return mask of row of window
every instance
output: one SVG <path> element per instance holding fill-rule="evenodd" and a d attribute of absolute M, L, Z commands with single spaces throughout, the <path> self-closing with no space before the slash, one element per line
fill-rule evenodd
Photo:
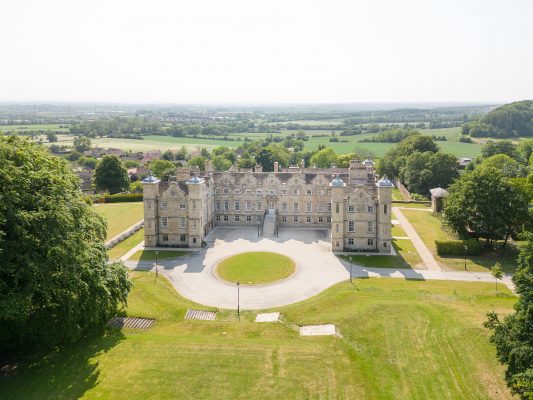
<path fill-rule="evenodd" d="M 225 222 L 229 222 L 229 216 L 227 215 L 222 215 L 224 216 L 218 215 L 217 214 L 215 218 L 217 222 L 223 221 Z M 236 222 L 240 222 L 241 220 L 241 216 L 237 215 L 236 214 L 233 218 L 234 221 Z M 244 217 L 247 223 L 248 222 L 252 222 L 252 216 L 248 215 Z M 256 221 L 261 221 L 261 216 L 257 216 L 256 219 Z"/>
<path fill-rule="evenodd" d="M 370 238 L 368 238 L 367 241 L 367 245 L 370 246 L 374 246 L 374 239 Z M 353 238 L 349 238 L 348 241 L 348 245 L 354 245 L 354 240 Z M 386 242 L 385 245 L 386 247 Z"/>
<path fill-rule="evenodd" d="M 160 203 L 160 208 L 163 209 L 167 209 L 168 205 L 168 203 L 163 201 L 161 202 Z M 184 203 L 180 203 L 179 205 L 179 209 L 182 210 L 186 209 L 186 204 Z M 193 200 L 193 209 L 195 209 L 195 204 L 196 204 Z"/>
<path fill-rule="evenodd" d="M 227 200 L 223 201 L 216 201 L 215 206 L 216 210 L 219 211 L 221 210 L 226 211 L 230 211 L 230 202 Z M 326 211 L 331 212 L 331 203 L 318 203 L 317 208 L 317 212 L 322 212 Z M 244 207 L 245 211 L 253 211 L 253 205 L 251 201 L 244 202 Z M 234 201 L 233 208 L 234 211 L 241 211 L 241 201 Z M 313 208 L 312 203 L 306 203 L 306 212 L 312 212 Z M 262 202 L 256 202 L 256 211 L 262 211 Z M 299 212 L 299 203 L 294 203 L 292 208 L 294 212 Z M 282 203 L 282 211 L 288 212 L 288 203 Z"/>
<path fill-rule="evenodd" d="M 229 194 L 230 192 L 229 188 L 225 188 L 221 189 L 216 187 L 215 194 Z M 319 196 L 330 195 L 330 190 L 318 189 L 317 188 L 316 193 Z M 252 189 L 247 189 L 241 192 L 240 188 L 233 191 L 234 194 L 252 194 Z M 276 190 L 274 189 L 264 190 L 265 195 L 267 193 L 270 195 L 276 195 Z M 301 192 L 307 195 L 313 195 L 313 189 L 307 189 Z M 300 195 L 300 189 L 292 189 L 292 195 Z M 263 189 L 256 189 L 255 194 L 259 196 L 263 195 Z M 288 195 L 289 191 L 288 189 L 281 189 L 281 195 Z"/>
<path fill-rule="evenodd" d="M 241 218 L 247 222 L 252 222 L 252 216 L 249 215 L 245 216 L 234 215 L 232 220 L 235 222 L 241 222 Z M 216 215 L 215 219 L 218 222 L 222 221 L 229 222 L 229 215 Z M 292 216 L 292 222 L 296 223 L 300 223 L 300 216 Z M 308 216 L 306 218 L 301 220 L 307 223 L 312 223 L 312 217 Z M 286 224 L 290 218 L 286 216 L 282 216 L 281 221 Z M 324 217 L 320 216 L 318 218 L 318 223 L 324 223 Z M 331 217 L 326 217 L 327 223 L 331 223 Z M 256 219 L 257 221 L 261 221 L 261 216 L 257 216 Z"/>
<path fill-rule="evenodd" d="M 167 228 L 168 226 L 168 217 L 164 216 L 165 217 L 161 217 L 161 224 L 162 228 Z M 181 217 L 179 218 L 180 222 L 180 228 L 186 228 L 187 220 L 187 218 L 185 217 Z"/>
<path fill-rule="evenodd" d="M 292 216 L 292 222 L 297 223 L 301 222 L 300 221 L 300 217 L 298 216 Z M 312 218 L 311 216 L 307 216 L 306 218 L 305 216 L 305 222 L 308 223 L 312 223 Z M 281 218 L 283 223 L 284 223 L 288 222 L 289 218 L 288 216 L 282 216 Z M 318 223 L 324 223 L 324 217 L 320 216 L 318 218 Z M 326 217 L 326 221 L 331 224 L 331 217 Z"/>
<path fill-rule="evenodd" d="M 369 213 L 373 213 L 374 211 L 374 206 L 372 205 L 370 205 L 366 207 L 366 211 Z M 349 205 L 348 208 L 348 212 L 354 212 L 356 211 L 356 207 L 353 205 Z M 360 205 L 357 207 L 357 211 L 360 212 L 364 212 L 365 208 L 364 205 Z"/>
<path fill-rule="evenodd" d="M 367 221 L 367 233 L 373 233 L 374 231 L 374 222 L 372 221 Z M 348 232 L 355 232 L 355 221 L 351 220 L 349 221 L 348 222 Z"/>

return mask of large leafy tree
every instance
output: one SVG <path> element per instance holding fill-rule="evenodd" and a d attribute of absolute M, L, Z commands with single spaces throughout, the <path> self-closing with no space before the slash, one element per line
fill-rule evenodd
<path fill-rule="evenodd" d="M 387 152 L 381 161 L 378 167 L 378 172 L 382 175 L 386 175 L 390 177 L 398 177 L 401 170 L 405 165 L 407 157 L 416 152 L 430 152 L 434 153 L 438 151 L 438 147 L 430 136 L 412 135 L 406 138 Z"/>
<path fill-rule="evenodd" d="M 29 345 L 50 346 L 73 341 L 92 328 L 101 327 L 116 313 L 118 307 L 126 301 L 130 285 L 125 267 L 120 264 L 108 265 L 104 240 L 106 236 L 106 223 L 84 200 L 79 188 L 79 179 L 71 170 L 68 162 L 50 154 L 45 148 L 15 137 L 0 137 L 0 279 L 0 350 L 18 349 Z"/>
<path fill-rule="evenodd" d="M 501 171 L 495 168 L 479 166 L 474 171 L 465 173 L 449 187 L 450 195 L 445 199 L 444 216 L 445 222 L 460 235 L 464 235 L 469 232 L 480 238 L 486 239 L 489 246 L 492 246 L 494 240 L 507 239 L 512 235 L 516 235 L 528 221 L 528 206 L 530 194 L 523 185 L 514 183 L 506 178 Z"/>
<path fill-rule="evenodd" d="M 494 331 L 490 341 L 496 345 L 498 359 L 507 366 L 505 376 L 508 385 L 514 393 L 519 395 L 523 399 L 533 400 L 533 245 L 532 236 L 521 249 L 518 259 L 518 267 L 513 279 L 516 292 L 519 296 L 518 300 L 515 305 L 515 313 L 508 315 L 501 322 L 495 312 L 490 313 L 485 325 Z"/>
<path fill-rule="evenodd" d="M 78 137 L 74 139 L 73 144 L 74 149 L 79 152 L 82 153 L 85 151 L 90 149 L 91 145 L 91 141 L 89 138 L 85 137 Z"/>
<path fill-rule="evenodd" d="M 157 177 L 163 179 L 168 179 L 169 176 L 175 174 L 177 169 L 175 164 L 170 161 L 166 160 L 155 160 L 150 162 L 149 167 L 152 174 Z"/>
<path fill-rule="evenodd" d="M 330 168 L 333 163 L 334 165 L 337 161 L 337 154 L 332 148 L 326 148 L 319 151 L 312 156 L 310 160 L 311 164 L 316 164 L 320 168 Z"/>
<path fill-rule="evenodd" d="M 107 191 L 111 194 L 113 194 L 128 190 L 130 182 L 126 168 L 119 158 L 113 155 L 106 155 L 96 167 L 94 180 L 96 189 L 99 191 Z"/>
<path fill-rule="evenodd" d="M 406 158 L 405 164 L 400 171 L 399 176 L 402 182 L 407 185 L 410 191 L 424 195 L 429 195 L 429 189 L 437 187 L 447 187 L 459 176 L 458 167 L 458 163 L 455 156 L 446 154 L 439 152 L 434 153 L 429 151 L 423 153 L 419 152 L 415 152 Z"/>

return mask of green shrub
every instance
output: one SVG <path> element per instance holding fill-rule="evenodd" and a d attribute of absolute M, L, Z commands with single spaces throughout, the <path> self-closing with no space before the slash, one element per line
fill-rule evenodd
<path fill-rule="evenodd" d="M 436 240 L 435 242 L 438 256 L 475 256 L 481 254 L 481 247 L 478 241 L 474 239 L 467 240 Z M 466 250 L 464 249 L 466 244 Z"/>
<path fill-rule="evenodd" d="M 128 194 L 118 194 L 110 195 L 108 194 L 104 195 L 105 203 L 127 202 L 133 202 L 142 201 L 143 199 L 143 194 L 141 193 L 132 193 Z"/>

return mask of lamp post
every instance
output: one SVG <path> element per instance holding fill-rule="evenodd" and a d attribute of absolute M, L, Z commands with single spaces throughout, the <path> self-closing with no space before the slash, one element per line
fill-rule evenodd
<path fill-rule="evenodd" d="M 238 281 L 236 285 L 237 285 L 237 309 L 239 321 L 240 321 L 240 282 Z"/>
<path fill-rule="evenodd" d="M 260 232 L 259 234 L 260 228 L 260 223 L 258 220 L 257 225 L 257 232 L 259 238 L 260 234 Z"/>
<path fill-rule="evenodd" d="M 155 250 L 156 262 L 155 261 L 156 277 L 156 281 L 158 277 L 158 250 Z"/>
<path fill-rule="evenodd" d="M 468 249 L 466 244 L 464 247 L 465 251 L 464 265 L 464 269 L 466 272 L 467 268 L 467 251 Z"/>

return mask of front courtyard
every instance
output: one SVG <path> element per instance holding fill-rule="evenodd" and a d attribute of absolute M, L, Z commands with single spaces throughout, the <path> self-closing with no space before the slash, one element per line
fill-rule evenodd
<path fill-rule="evenodd" d="M 328 230 L 312 229 L 281 229 L 278 237 L 258 237 L 256 228 L 224 228 L 218 227 L 207 236 L 207 248 L 194 251 L 176 251 L 177 258 L 157 260 L 158 272 L 164 274 L 170 281 L 178 293 L 195 302 L 208 306 L 229 309 L 237 309 L 237 285 L 220 279 L 214 271 L 217 264 L 229 257 L 244 253 L 255 252 L 273 252 L 289 258 L 295 263 L 295 272 L 287 278 L 268 284 L 255 286 L 241 285 L 239 289 L 239 305 L 241 309 L 255 310 L 283 306 L 302 301 L 316 295 L 337 283 L 350 279 L 350 272 L 353 278 L 383 277 L 424 280 L 444 280 L 486 282 L 494 282 L 490 273 L 461 271 L 417 270 L 406 268 L 383 268 L 360 265 L 357 260 L 363 258 L 381 258 L 386 259 L 394 256 L 386 255 L 361 255 L 355 258 L 351 265 L 348 258 L 340 257 L 332 253 Z M 126 261 L 127 266 L 134 270 L 153 270 L 155 262 L 153 258 L 149 261 Z M 510 277 L 504 277 L 504 283 L 510 284 Z M 168 256 L 169 249 L 159 248 L 160 252 L 165 251 Z"/>

